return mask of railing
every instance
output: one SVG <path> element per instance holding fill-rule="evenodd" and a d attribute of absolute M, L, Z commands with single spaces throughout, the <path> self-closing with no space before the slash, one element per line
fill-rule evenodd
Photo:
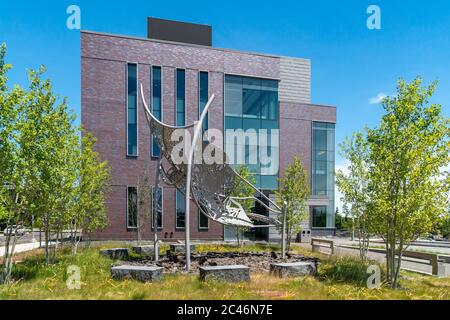
<path fill-rule="evenodd" d="M 333 255 L 334 253 L 334 241 L 330 240 L 316 238 L 312 238 L 311 241 L 312 251 L 315 252 L 323 253 L 325 252 L 321 252 L 321 248 L 326 248 L 330 250 L 330 253 L 327 253 Z"/>

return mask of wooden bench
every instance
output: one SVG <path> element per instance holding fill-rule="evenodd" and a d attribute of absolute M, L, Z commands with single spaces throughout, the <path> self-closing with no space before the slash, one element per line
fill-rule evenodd
<path fill-rule="evenodd" d="M 432 274 L 441 277 L 450 277 L 450 256 L 428 253 L 413 251 L 407 251 L 403 253 L 402 260 L 416 263 L 421 264 L 431 265 L 432 269 Z"/>
<path fill-rule="evenodd" d="M 321 251 L 321 248 L 326 248 L 330 250 L 329 254 L 333 255 L 334 253 L 334 241 L 325 239 L 313 238 L 311 240 L 312 251 L 315 252 L 322 253 L 326 253 Z"/>

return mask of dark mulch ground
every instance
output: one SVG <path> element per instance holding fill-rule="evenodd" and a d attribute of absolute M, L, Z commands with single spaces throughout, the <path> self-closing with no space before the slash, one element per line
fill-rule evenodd
<path fill-rule="evenodd" d="M 244 265 L 250 267 L 251 271 L 262 272 L 269 272 L 271 263 L 295 262 L 306 261 L 312 261 L 318 264 L 318 259 L 304 256 L 300 254 L 288 254 L 285 259 L 282 260 L 279 253 L 231 252 L 226 252 L 222 253 L 218 252 L 208 252 L 210 253 L 198 254 L 193 254 L 191 260 L 191 266 L 190 273 L 198 273 L 199 267 L 204 266 L 231 265 Z M 170 254 L 160 257 L 160 261 L 155 264 L 150 257 L 146 258 L 135 258 L 125 263 L 129 265 L 143 265 L 154 266 L 156 265 L 164 268 L 164 273 L 177 273 L 184 272 L 185 263 L 184 254 L 179 254 L 177 255 Z"/>

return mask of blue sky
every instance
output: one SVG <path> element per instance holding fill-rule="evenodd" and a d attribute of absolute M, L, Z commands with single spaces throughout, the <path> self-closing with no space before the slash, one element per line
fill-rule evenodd
<path fill-rule="evenodd" d="M 68 97 L 71 106 L 79 115 L 80 107 L 80 67 L 79 32 L 66 29 L 66 8 L 74 3 L 81 8 L 82 29 L 146 37 L 146 17 L 151 16 L 213 25 L 213 46 L 308 58 L 312 60 L 312 103 L 336 105 L 338 107 L 337 142 L 368 125 L 373 126 L 378 123 L 382 112 L 380 104 L 370 104 L 370 99 L 380 94 L 394 94 L 396 81 L 400 77 L 410 80 L 420 74 L 427 83 L 438 79 L 440 83 L 433 100 L 444 105 L 445 113 L 449 115 L 450 86 L 450 2 L 446 0 L 421 1 L 417 0 L 389 1 L 381 0 L 305 1 L 301 0 L 269 2 L 257 1 L 160 1 L 138 0 L 116 1 L 17 1 L 3 0 L 0 12 L 0 41 L 8 44 L 8 61 L 15 65 L 10 77 L 11 83 L 26 84 L 26 69 L 45 64 L 57 94 Z M 366 8 L 374 3 L 381 8 L 382 30 L 369 30 L 366 26 Z M 337 167 L 345 162 L 337 155 Z"/>

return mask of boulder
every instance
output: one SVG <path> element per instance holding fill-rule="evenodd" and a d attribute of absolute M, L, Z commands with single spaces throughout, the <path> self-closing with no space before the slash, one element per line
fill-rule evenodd
<path fill-rule="evenodd" d="M 246 282 L 250 281 L 250 268 L 246 266 L 240 265 L 230 265 L 226 266 L 213 266 L 201 267 L 199 268 L 200 272 L 200 280 L 204 281 L 209 279 L 213 279 L 221 281 L 230 282 L 239 282 L 246 281 Z"/>
<path fill-rule="evenodd" d="M 276 275 L 282 278 L 288 277 L 307 276 L 314 276 L 317 271 L 315 262 L 294 262 L 292 263 L 272 263 L 270 266 L 270 273 Z"/>
<path fill-rule="evenodd" d="M 125 265 L 121 266 L 111 267 L 111 275 L 113 279 L 118 280 L 128 279 L 132 279 L 143 282 L 150 282 L 159 281 L 162 279 L 163 269 L 162 267 L 137 266 L 132 266 Z"/>
<path fill-rule="evenodd" d="M 140 255 L 147 256 L 153 256 L 154 245 L 143 245 L 141 246 L 133 246 L 132 248 L 133 252 L 134 252 Z"/>
<path fill-rule="evenodd" d="M 172 253 L 184 253 L 185 251 L 185 246 L 183 242 L 183 244 L 177 243 L 170 245 L 170 249 Z M 196 251 L 196 245 L 192 244 L 190 246 L 191 253 L 195 251 Z"/>
<path fill-rule="evenodd" d="M 114 248 L 112 249 L 108 249 L 100 250 L 100 255 L 106 256 L 114 260 L 123 260 L 128 258 L 129 254 L 128 249 L 126 248 Z"/>

